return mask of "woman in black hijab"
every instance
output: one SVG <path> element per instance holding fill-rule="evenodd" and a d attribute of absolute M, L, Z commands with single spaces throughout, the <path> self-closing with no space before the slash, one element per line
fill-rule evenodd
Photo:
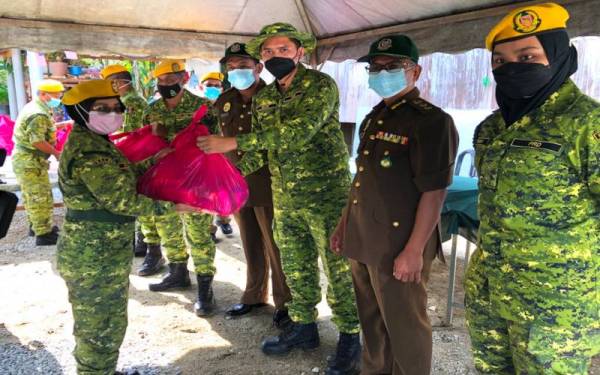
<path fill-rule="evenodd" d="M 479 372 L 498 374 L 587 374 L 591 357 L 600 352 L 600 302 L 598 284 L 600 273 L 600 104 L 582 93 L 569 78 L 577 70 L 577 53 L 566 32 L 567 11 L 559 5 L 548 3 L 517 9 L 505 17 L 489 34 L 486 43 L 492 54 L 492 67 L 497 86 L 497 101 L 500 109 L 478 125 L 475 136 L 476 162 L 479 178 L 479 209 L 480 223 L 478 247 L 467 272 L 465 284 L 465 305 L 475 364 Z"/>

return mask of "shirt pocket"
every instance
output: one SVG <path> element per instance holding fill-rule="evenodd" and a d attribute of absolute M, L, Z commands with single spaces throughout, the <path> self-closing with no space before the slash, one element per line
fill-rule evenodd
<path fill-rule="evenodd" d="M 502 169 L 499 173 L 504 184 L 512 185 L 526 195 L 532 194 L 541 198 L 546 195 L 555 195 L 570 184 L 570 170 L 567 161 L 563 156 L 564 152 L 562 143 L 525 139 L 513 139 L 507 146 L 506 154 L 502 162 Z"/>

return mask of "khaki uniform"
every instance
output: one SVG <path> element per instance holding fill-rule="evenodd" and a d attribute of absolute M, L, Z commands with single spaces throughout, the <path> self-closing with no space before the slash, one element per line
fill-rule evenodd
<path fill-rule="evenodd" d="M 363 336 L 362 374 L 430 374 L 432 342 L 430 323 L 426 312 L 427 296 L 425 287 L 432 261 L 441 251 L 440 231 L 435 230 L 425 247 L 422 283 L 405 283 L 393 278 L 394 260 L 404 248 L 412 232 L 420 198 L 423 193 L 446 188 L 451 183 L 458 142 L 458 136 L 451 117 L 440 109 L 419 98 L 419 89 L 414 89 L 390 107 L 381 101 L 366 118 L 360 128 L 360 142 L 357 160 L 357 173 L 353 181 L 348 202 L 344 212 L 346 228 L 343 238 L 343 255 L 351 259 L 352 272 Z"/>
<path fill-rule="evenodd" d="M 246 287 L 240 302 L 247 304 L 265 303 L 268 299 L 268 281 L 270 268 L 274 302 L 276 308 L 283 309 L 286 302 L 291 299 L 290 291 L 286 284 L 281 262 L 279 250 L 274 241 L 272 228 L 273 216 L 273 208 L 270 172 L 266 164 L 255 172 L 246 176 L 250 194 L 246 205 L 234 217 L 239 226 L 247 264 L 247 272 Z M 251 122 L 251 102 L 246 103 L 237 89 L 232 88 L 221 95 L 215 104 L 219 119 L 220 130 L 224 136 L 232 137 L 241 134 L 249 133 L 252 129 Z M 232 163 L 237 164 L 243 155 L 243 151 L 233 151 L 225 154 Z M 261 80 L 259 90 L 266 85 Z"/>

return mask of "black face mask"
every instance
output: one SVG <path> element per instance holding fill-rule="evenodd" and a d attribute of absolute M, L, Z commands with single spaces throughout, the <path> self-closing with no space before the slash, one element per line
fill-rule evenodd
<path fill-rule="evenodd" d="M 512 124 L 528 113 L 543 105 L 549 97 L 561 87 L 577 69 L 577 51 L 570 43 L 568 35 L 564 29 L 542 33 L 536 36 L 543 48 L 550 65 L 544 66 L 540 64 L 518 63 L 508 63 L 495 69 L 493 73 L 497 83 L 496 98 L 503 117 L 507 126 Z"/>
<path fill-rule="evenodd" d="M 294 60 L 290 58 L 278 57 L 273 57 L 265 62 L 265 67 L 275 78 L 279 80 L 291 73 L 296 66 L 296 64 Z"/>
<path fill-rule="evenodd" d="M 550 67 L 542 64 L 534 63 L 529 63 L 511 62 L 503 65 L 493 71 L 494 78 L 497 84 L 498 90 L 507 97 L 513 99 L 524 99 L 532 97 L 548 84 L 553 77 L 554 73 Z"/>
<path fill-rule="evenodd" d="M 180 83 L 175 83 L 177 84 L 169 85 L 157 85 L 157 88 L 162 98 L 166 99 L 170 99 L 176 96 L 182 89 L 182 87 Z"/>

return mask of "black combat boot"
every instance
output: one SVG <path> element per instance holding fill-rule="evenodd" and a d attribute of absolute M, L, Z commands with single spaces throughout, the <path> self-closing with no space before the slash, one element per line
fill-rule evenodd
<path fill-rule="evenodd" d="M 161 291 L 165 291 L 170 289 L 181 288 L 186 288 L 190 286 L 191 282 L 189 277 L 189 273 L 187 269 L 187 263 L 183 262 L 184 263 L 168 263 L 169 271 L 160 283 L 150 284 L 149 289 L 156 292 Z"/>
<path fill-rule="evenodd" d="M 214 309 L 215 305 L 215 300 L 212 285 L 214 275 L 197 275 L 198 291 L 198 299 L 194 306 L 194 309 L 197 316 L 207 316 L 211 315 Z"/>
<path fill-rule="evenodd" d="M 325 372 L 326 375 L 354 375 L 360 373 L 360 367 L 361 347 L 359 334 L 340 333 L 335 355 L 328 358 L 328 366 Z"/>
<path fill-rule="evenodd" d="M 59 230 L 57 226 L 53 226 L 50 232 L 46 233 L 42 235 L 36 235 L 35 238 L 35 245 L 38 246 L 48 246 L 55 245 L 57 242 L 59 234 Z"/>
<path fill-rule="evenodd" d="M 286 354 L 295 348 L 300 348 L 304 350 L 316 349 L 320 344 L 319 335 L 316 323 L 302 324 L 291 321 L 280 335 L 266 338 L 262 343 L 262 350 L 265 355 L 279 355 Z"/>
<path fill-rule="evenodd" d="M 144 261 L 142 265 L 138 270 L 138 276 L 148 276 L 153 275 L 159 272 L 162 267 L 164 266 L 165 262 L 164 258 L 162 256 L 161 249 L 160 245 L 155 245 L 147 244 L 147 252 Z"/>
<path fill-rule="evenodd" d="M 30 237 L 34 237 L 35 236 L 35 232 L 33 231 L 32 226 L 33 225 L 29 224 L 28 236 Z M 52 232 L 58 233 L 59 232 L 59 228 L 56 226 L 52 226 Z"/>
<path fill-rule="evenodd" d="M 135 258 L 136 257 L 143 257 L 146 255 L 148 246 L 144 241 L 144 236 L 142 232 L 140 231 L 136 231 L 135 236 L 133 250 Z"/>
<path fill-rule="evenodd" d="M 285 329 L 292 321 L 288 314 L 288 310 L 286 309 L 276 309 L 273 314 L 273 324 L 276 328 L 281 329 Z"/>

